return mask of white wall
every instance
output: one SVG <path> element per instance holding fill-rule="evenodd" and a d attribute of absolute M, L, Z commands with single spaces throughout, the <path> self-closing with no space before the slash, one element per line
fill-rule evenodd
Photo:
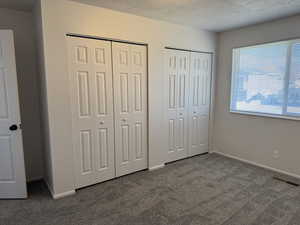
<path fill-rule="evenodd" d="M 49 130 L 52 160 L 52 168 L 53 180 L 52 191 L 56 194 L 67 192 L 74 189 L 73 162 L 71 127 L 71 109 L 69 95 L 70 91 L 69 89 L 66 44 L 66 33 L 73 33 L 145 43 L 149 45 L 148 51 L 149 61 L 149 166 L 151 167 L 165 163 L 166 153 L 166 138 L 162 134 L 161 127 L 163 115 L 162 89 L 163 75 L 163 54 L 165 46 L 169 46 L 213 52 L 215 51 L 216 37 L 214 33 L 189 28 L 182 26 L 154 20 L 87 5 L 77 3 L 65 0 L 41 0 L 43 24 L 45 62 L 45 66 L 49 122 Z"/>
<path fill-rule="evenodd" d="M 15 45 L 18 81 L 21 113 L 23 136 L 24 149 L 27 181 L 43 178 L 42 146 L 40 130 L 41 131 L 39 104 L 38 78 L 36 68 L 36 58 L 35 35 L 33 24 L 33 16 L 31 13 L 0 8 L 0 29 L 10 29 L 14 31 Z"/>
<path fill-rule="evenodd" d="M 300 149 L 299 145 L 300 131 L 300 121 L 298 121 L 241 115 L 229 113 L 230 89 L 231 67 L 232 60 L 231 59 L 232 48 L 285 39 L 296 38 L 300 38 L 300 16 L 295 16 L 289 18 L 267 23 L 221 33 L 219 36 L 217 74 L 214 136 L 214 144 L 215 150 L 270 167 L 299 175 L 300 175 Z M 280 151 L 280 159 L 274 159 L 271 155 L 276 148 Z"/>

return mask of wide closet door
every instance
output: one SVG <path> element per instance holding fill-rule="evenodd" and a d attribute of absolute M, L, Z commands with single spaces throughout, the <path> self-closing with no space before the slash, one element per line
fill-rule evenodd
<path fill-rule="evenodd" d="M 189 94 L 190 98 L 189 105 L 190 105 L 189 116 L 189 156 L 192 156 L 203 153 L 208 152 L 209 145 L 209 122 L 210 104 L 211 82 L 211 72 L 212 58 L 211 54 L 203 53 L 191 52 L 191 57 L 190 90 Z"/>
<path fill-rule="evenodd" d="M 86 186 L 110 179 L 115 177 L 114 130 L 113 99 L 112 73 L 111 54 L 111 42 L 107 41 L 79 38 L 73 37 L 69 37 L 68 43 L 69 49 L 69 66 L 71 81 L 72 110 L 73 144 L 75 159 L 75 166 L 76 188 Z"/>
<path fill-rule="evenodd" d="M 147 51 L 146 46 L 142 45 L 127 44 L 108 41 L 74 37 L 68 37 L 69 59 L 69 68 L 71 85 L 72 113 L 72 122 L 74 157 L 76 184 L 76 188 L 84 187 L 147 168 L 148 156 L 148 149 L 147 132 L 148 128 L 147 119 Z"/>
<path fill-rule="evenodd" d="M 166 50 L 165 67 L 166 72 L 165 75 L 165 79 L 166 103 L 167 137 L 168 139 L 167 162 L 178 160 L 184 158 L 188 157 L 188 99 L 189 77 L 189 65 L 190 57 L 189 52 L 181 51 L 170 50 Z"/>
<path fill-rule="evenodd" d="M 120 176 L 147 168 L 147 117 L 147 68 L 146 47 L 137 45 L 112 42 L 114 81 L 114 87 L 115 125 L 115 140 L 116 162 L 116 175 Z"/>

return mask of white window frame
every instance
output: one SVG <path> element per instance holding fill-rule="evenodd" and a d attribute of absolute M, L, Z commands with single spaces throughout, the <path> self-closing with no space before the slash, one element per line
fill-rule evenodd
<path fill-rule="evenodd" d="M 291 60 L 292 48 L 293 44 L 298 43 L 300 44 L 300 39 L 290 39 L 292 40 L 287 40 L 270 42 L 259 44 L 248 46 L 241 47 L 237 47 L 232 49 L 232 61 L 231 82 L 230 93 L 229 110 L 231 113 L 238 114 L 256 116 L 263 117 L 267 117 L 283 119 L 294 120 L 300 120 L 300 116 L 299 114 L 291 113 L 287 112 L 288 94 L 289 82 L 290 78 Z M 233 99 L 235 87 L 235 81 L 236 81 L 235 77 L 237 73 L 235 72 L 238 70 L 237 67 L 240 63 L 236 63 L 239 59 L 238 54 L 234 53 L 234 51 L 244 48 L 252 48 L 266 45 L 284 43 L 284 42 L 288 42 L 287 59 L 286 64 L 287 64 L 285 73 L 284 82 L 284 97 L 283 110 L 282 114 L 277 114 L 258 112 L 249 111 L 241 110 L 234 110 L 232 106 L 233 106 Z"/>

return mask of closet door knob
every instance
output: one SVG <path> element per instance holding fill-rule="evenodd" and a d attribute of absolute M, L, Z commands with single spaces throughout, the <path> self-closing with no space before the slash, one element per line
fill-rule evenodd
<path fill-rule="evenodd" d="M 122 122 L 126 122 L 128 120 L 124 118 L 123 120 L 122 118 Z"/>
<path fill-rule="evenodd" d="M 19 127 L 15 124 L 14 124 L 10 126 L 9 129 L 11 131 L 16 131 L 18 128 Z"/>
<path fill-rule="evenodd" d="M 100 121 L 100 125 L 103 125 L 104 123 L 104 121 Z"/>

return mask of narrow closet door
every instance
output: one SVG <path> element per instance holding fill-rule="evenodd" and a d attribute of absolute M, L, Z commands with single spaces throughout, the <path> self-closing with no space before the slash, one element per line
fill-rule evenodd
<path fill-rule="evenodd" d="M 188 96 L 189 74 L 189 52 L 173 50 L 166 50 L 165 69 L 165 85 L 164 83 L 166 94 L 165 93 L 167 106 L 166 108 L 167 112 L 166 118 L 167 122 L 167 136 L 168 140 L 167 161 L 169 162 L 177 160 L 184 158 L 188 156 Z"/>
<path fill-rule="evenodd" d="M 113 56 L 114 90 L 115 122 L 115 140 L 116 162 L 116 175 L 120 176 L 148 168 L 147 167 L 148 156 L 147 143 L 147 69 L 146 46 L 145 46 L 112 42 Z"/>
<path fill-rule="evenodd" d="M 209 121 L 210 103 L 211 81 L 211 70 L 212 58 L 211 54 L 201 53 L 191 52 L 191 77 L 190 82 L 191 87 L 189 97 L 190 95 L 189 128 L 189 156 L 191 156 L 203 153 L 208 152 L 209 134 Z"/>
<path fill-rule="evenodd" d="M 113 96 L 112 81 L 111 48 L 111 42 L 107 41 L 87 39 L 74 37 L 68 37 L 69 55 L 69 68 L 70 72 L 72 104 L 73 145 L 75 156 L 75 166 L 76 188 L 78 188 L 107 180 L 115 177 L 114 152 Z"/>

